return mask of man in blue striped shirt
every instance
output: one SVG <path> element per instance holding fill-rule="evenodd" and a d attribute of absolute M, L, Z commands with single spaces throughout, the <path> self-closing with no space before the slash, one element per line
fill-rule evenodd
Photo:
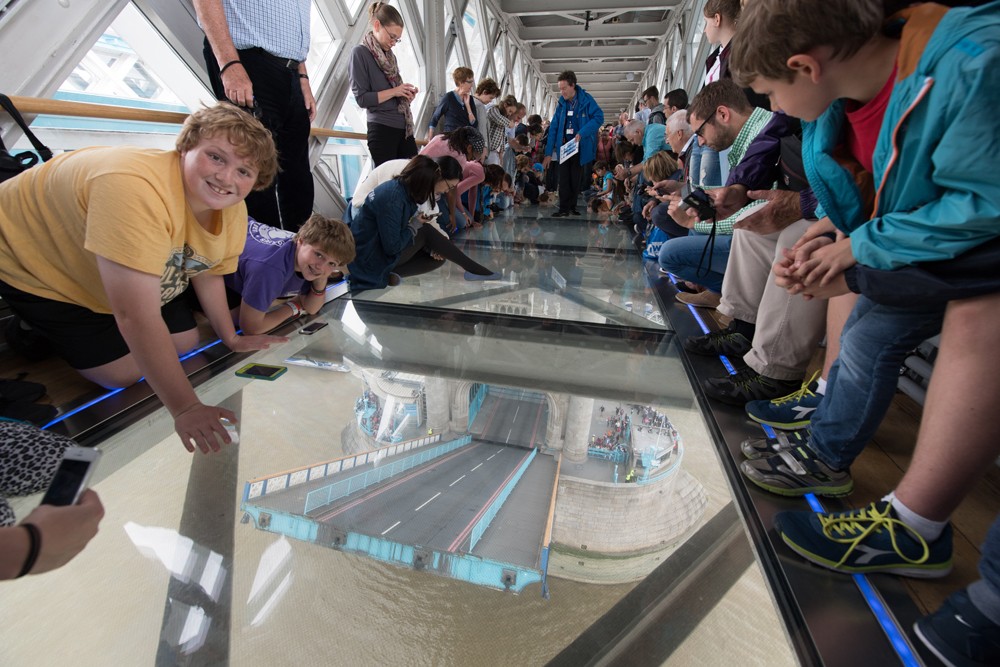
<path fill-rule="evenodd" d="M 253 112 L 272 133 L 278 150 L 280 171 L 272 187 L 251 193 L 246 200 L 250 216 L 273 227 L 296 231 L 312 213 L 314 190 L 308 153 L 311 122 L 315 116 L 316 106 L 305 65 L 310 39 L 310 0 L 193 0 L 198 20 L 206 36 L 204 52 L 209 77 L 215 94 L 219 100 L 228 100 Z"/>

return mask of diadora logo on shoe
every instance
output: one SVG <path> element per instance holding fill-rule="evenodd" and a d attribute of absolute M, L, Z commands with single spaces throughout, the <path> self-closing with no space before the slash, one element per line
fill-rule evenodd
<path fill-rule="evenodd" d="M 858 545 L 855 550 L 855 552 L 862 552 L 864 555 L 852 558 L 853 564 L 858 565 L 865 565 L 871 563 L 872 561 L 880 556 L 887 555 L 895 555 L 894 551 L 875 549 L 865 545 Z"/>
<path fill-rule="evenodd" d="M 804 407 L 800 406 L 798 407 L 794 407 L 793 411 L 797 420 L 801 420 L 803 419 L 817 409 L 816 407 Z"/>

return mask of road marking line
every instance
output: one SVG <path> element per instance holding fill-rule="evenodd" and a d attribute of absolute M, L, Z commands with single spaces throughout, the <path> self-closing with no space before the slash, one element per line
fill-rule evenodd
<path fill-rule="evenodd" d="M 463 479 L 464 479 L 465 475 L 463 475 L 457 479 L 448 486 L 450 487 L 457 483 Z"/>
<path fill-rule="evenodd" d="M 509 443 L 509 439 L 512 432 L 512 428 L 511 428 L 508 433 L 507 437 L 505 441 L 507 443 Z"/>
<path fill-rule="evenodd" d="M 418 511 L 428 504 L 436 498 L 441 495 L 441 492 L 439 492 L 426 501 L 421 505 L 414 510 L 414 511 Z"/>
<path fill-rule="evenodd" d="M 398 521 L 384 531 L 380 534 L 383 536 L 389 532 L 401 523 L 401 521 Z"/>
<path fill-rule="evenodd" d="M 483 465 L 483 463 L 480 463 L 472 469 L 471 468 L 470 472 L 474 471 Z"/>
<path fill-rule="evenodd" d="M 496 456 L 497 455 L 496 453 L 488 457 L 487 461 L 490 460 Z"/>
<path fill-rule="evenodd" d="M 519 409 L 520 406 L 518 405 L 516 409 L 515 414 L 512 419 L 513 420 L 511 421 L 516 423 L 517 416 Z"/>

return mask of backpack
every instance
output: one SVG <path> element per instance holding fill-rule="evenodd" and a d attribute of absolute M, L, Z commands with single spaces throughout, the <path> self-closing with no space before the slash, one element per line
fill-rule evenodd
<path fill-rule="evenodd" d="M 32 132 L 25 121 L 8 96 L 0 94 L 0 104 L 21 128 L 37 152 L 37 154 L 27 151 L 16 154 L 9 153 L 1 138 L 0 142 L 0 182 L 10 179 L 38 163 L 40 155 L 43 162 L 52 158 L 52 151 L 43 144 Z"/>

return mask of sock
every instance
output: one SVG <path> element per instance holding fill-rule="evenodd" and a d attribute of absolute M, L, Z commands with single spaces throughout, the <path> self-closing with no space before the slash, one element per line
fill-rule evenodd
<path fill-rule="evenodd" d="M 752 341 L 755 333 L 755 324 L 734 318 L 729 325 L 730 330 L 734 333 L 742 334 L 746 339 Z"/>
<path fill-rule="evenodd" d="M 948 522 L 947 520 L 943 521 L 936 521 L 928 519 L 919 515 L 903 504 L 892 492 L 882 499 L 889 501 L 899 520 L 911 528 L 922 537 L 929 542 L 936 540 L 940 536 Z"/>
<path fill-rule="evenodd" d="M 821 376 L 817 381 L 817 389 L 815 393 L 819 395 L 825 395 L 825 391 L 827 384 L 827 380 Z"/>

